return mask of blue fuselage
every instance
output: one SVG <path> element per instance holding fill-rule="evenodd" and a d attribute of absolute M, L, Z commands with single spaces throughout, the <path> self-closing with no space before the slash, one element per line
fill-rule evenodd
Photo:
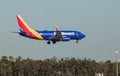
<path fill-rule="evenodd" d="M 85 37 L 85 35 L 78 31 L 65 30 L 61 30 L 63 31 L 60 31 L 62 35 L 62 41 L 76 40 L 79 40 Z M 56 33 L 56 31 L 45 30 L 43 31 L 37 31 L 44 39 L 45 40 L 50 40 Z"/>

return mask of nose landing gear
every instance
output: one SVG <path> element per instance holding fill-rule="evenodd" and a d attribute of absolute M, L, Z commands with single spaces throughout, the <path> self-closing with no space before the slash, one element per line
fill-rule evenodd
<path fill-rule="evenodd" d="M 79 43 L 79 40 L 77 38 L 76 43 Z"/>

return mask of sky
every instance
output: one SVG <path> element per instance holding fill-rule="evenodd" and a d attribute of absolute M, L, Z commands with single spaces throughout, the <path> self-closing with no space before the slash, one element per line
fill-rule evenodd
<path fill-rule="evenodd" d="M 68 57 L 73 57 L 82 59 L 87 58 L 93 59 L 97 61 L 103 61 L 110 60 L 115 61 L 115 56 L 114 51 L 119 51 L 120 49 L 120 1 L 118 0 L 11 0 L 13 1 L 7 0 L 1 0 L 0 3 L 0 52 L 0 56 L 11 56 L 16 57 L 20 56 L 24 58 L 28 57 L 32 59 L 45 59 L 54 57 L 54 56 L 58 58 L 58 59 Z M 81 32 L 86 35 L 86 38 L 80 40 L 78 44 L 76 44 L 76 41 L 64 42 L 60 42 L 55 44 L 48 45 L 46 42 L 48 41 L 42 41 L 30 39 L 21 36 L 11 32 L 19 32 L 18 23 L 17 25 L 16 16 L 17 14 L 21 15 L 30 27 L 31 27 L 38 30 L 55 30 L 55 25 L 59 26 L 60 29 L 65 30 L 67 29 L 72 30 L 76 30 Z M 118 57 L 120 58 L 119 54 Z"/>

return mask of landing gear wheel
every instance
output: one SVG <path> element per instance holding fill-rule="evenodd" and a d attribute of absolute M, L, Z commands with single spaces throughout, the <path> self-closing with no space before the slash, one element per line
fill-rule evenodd
<path fill-rule="evenodd" d="M 48 41 L 47 44 L 50 44 L 52 42 Z"/>
<path fill-rule="evenodd" d="M 53 44 L 57 43 L 55 42 L 57 41 L 53 41 Z"/>

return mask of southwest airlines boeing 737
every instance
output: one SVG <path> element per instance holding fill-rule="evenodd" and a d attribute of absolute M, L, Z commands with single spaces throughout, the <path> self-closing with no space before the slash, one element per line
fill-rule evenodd
<path fill-rule="evenodd" d="M 23 19 L 20 15 L 18 15 L 16 16 L 18 24 L 20 30 L 19 34 L 22 36 L 34 39 L 41 40 L 47 40 L 47 44 L 50 44 L 52 42 L 54 44 L 57 42 L 61 41 L 65 41 L 76 40 L 77 44 L 78 42 L 78 40 L 80 40 L 85 37 L 85 35 L 78 31 L 68 30 L 60 30 L 56 25 L 55 30 L 56 28 L 55 32 L 53 29 L 53 31 L 49 30 L 40 31 L 36 30 L 33 29 L 28 26 L 28 25 Z"/>

